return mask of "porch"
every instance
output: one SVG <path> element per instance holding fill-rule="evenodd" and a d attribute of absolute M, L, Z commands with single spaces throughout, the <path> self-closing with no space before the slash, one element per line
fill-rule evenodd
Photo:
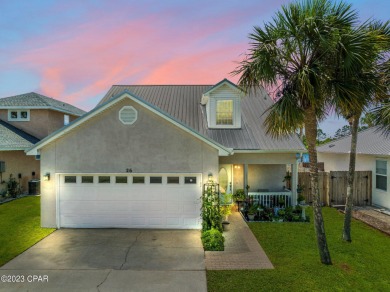
<path fill-rule="evenodd" d="M 295 206 L 297 202 L 297 194 L 296 190 L 298 182 L 298 164 L 295 153 L 269 153 L 247 154 L 242 153 L 227 157 L 220 157 L 219 174 L 218 174 L 221 193 L 233 194 L 240 189 L 244 189 L 247 199 L 265 207 L 271 207 L 278 206 L 282 201 L 287 206 Z"/>

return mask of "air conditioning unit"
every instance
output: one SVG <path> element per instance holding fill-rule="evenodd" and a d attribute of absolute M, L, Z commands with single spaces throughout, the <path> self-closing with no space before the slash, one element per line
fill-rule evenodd
<path fill-rule="evenodd" d="M 0 173 L 6 172 L 5 171 L 5 161 L 0 161 Z"/>

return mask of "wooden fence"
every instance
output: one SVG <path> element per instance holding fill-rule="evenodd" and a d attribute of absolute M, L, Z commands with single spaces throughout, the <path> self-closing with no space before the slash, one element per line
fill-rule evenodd
<path fill-rule="evenodd" d="M 347 171 L 331 171 L 330 173 L 324 172 L 319 172 L 319 191 L 322 204 L 329 206 L 334 205 L 345 205 L 345 201 L 347 189 Z M 355 174 L 353 198 L 353 206 L 362 206 L 371 205 L 372 201 L 372 171 L 356 171 Z M 304 186 L 303 194 L 305 197 L 307 202 L 310 203 L 313 201 L 311 194 L 310 181 L 310 173 L 306 172 L 298 172 L 298 183 Z"/>

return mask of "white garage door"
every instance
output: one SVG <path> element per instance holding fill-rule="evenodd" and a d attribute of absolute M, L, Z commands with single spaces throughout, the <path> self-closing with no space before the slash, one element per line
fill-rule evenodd
<path fill-rule="evenodd" d="M 201 221 L 200 217 L 202 181 L 201 174 L 61 174 L 59 178 L 59 209 L 58 219 L 60 227 L 87 228 L 106 228 L 110 227 L 129 228 L 201 229 Z"/>

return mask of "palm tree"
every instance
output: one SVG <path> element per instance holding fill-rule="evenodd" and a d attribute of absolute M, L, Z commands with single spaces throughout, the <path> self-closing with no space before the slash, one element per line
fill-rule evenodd
<path fill-rule="evenodd" d="M 372 112 L 374 116 L 374 122 L 378 127 L 378 129 L 383 131 L 384 135 L 390 136 L 390 99 L 388 95 L 380 104 L 379 106 L 375 108 Z M 387 56 L 388 58 L 383 62 L 381 64 L 379 68 L 382 73 L 383 82 L 387 89 L 387 93 L 389 92 L 390 82 L 390 59 L 388 55 Z"/>
<path fill-rule="evenodd" d="M 331 81 L 335 73 L 334 65 L 328 60 L 336 60 L 343 46 L 344 34 L 348 34 L 357 21 L 357 14 L 349 5 L 342 2 L 336 3 L 326 0 L 313 0 L 292 3 L 282 7 L 281 11 L 277 12 L 272 23 L 265 23 L 263 28 L 255 27 L 253 33 L 249 35 L 251 42 L 251 48 L 233 74 L 240 74 L 239 84 L 244 88 L 248 89 L 254 86 L 276 87 L 276 95 L 278 99 L 270 108 L 265 123 L 268 133 L 275 137 L 294 133 L 296 129 L 304 125 L 310 161 L 311 189 L 313 200 L 314 223 L 321 262 L 325 264 L 332 264 L 327 243 L 319 193 L 316 142 L 318 121 L 325 116 L 329 98 L 334 92 Z M 355 47 L 345 47 L 345 49 L 355 62 L 353 51 Z M 354 99 L 349 103 L 354 106 Z M 349 69 L 346 63 L 344 69 Z"/>
<path fill-rule="evenodd" d="M 352 198 L 356 158 L 357 136 L 358 132 L 359 122 L 362 112 L 377 99 L 382 100 L 386 95 L 386 88 L 383 81 L 383 74 L 379 68 L 378 64 L 389 49 L 390 34 L 389 23 L 376 22 L 372 21 L 351 30 L 351 31 L 343 45 L 358 45 L 363 51 L 357 55 L 363 57 L 362 62 L 354 62 L 353 70 L 344 70 L 343 66 L 348 58 L 344 56 L 345 52 L 341 49 L 340 60 L 331 60 L 340 65 L 332 81 L 336 87 L 336 92 L 333 96 L 333 102 L 337 111 L 348 120 L 351 131 L 351 137 L 350 156 L 345 210 L 345 214 L 343 232 L 343 239 L 348 242 L 352 242 L 351 233 L 351 223 L 353 196 Z M 351 107 L 350 101 L 353 99 L 360 104 Z"/>

